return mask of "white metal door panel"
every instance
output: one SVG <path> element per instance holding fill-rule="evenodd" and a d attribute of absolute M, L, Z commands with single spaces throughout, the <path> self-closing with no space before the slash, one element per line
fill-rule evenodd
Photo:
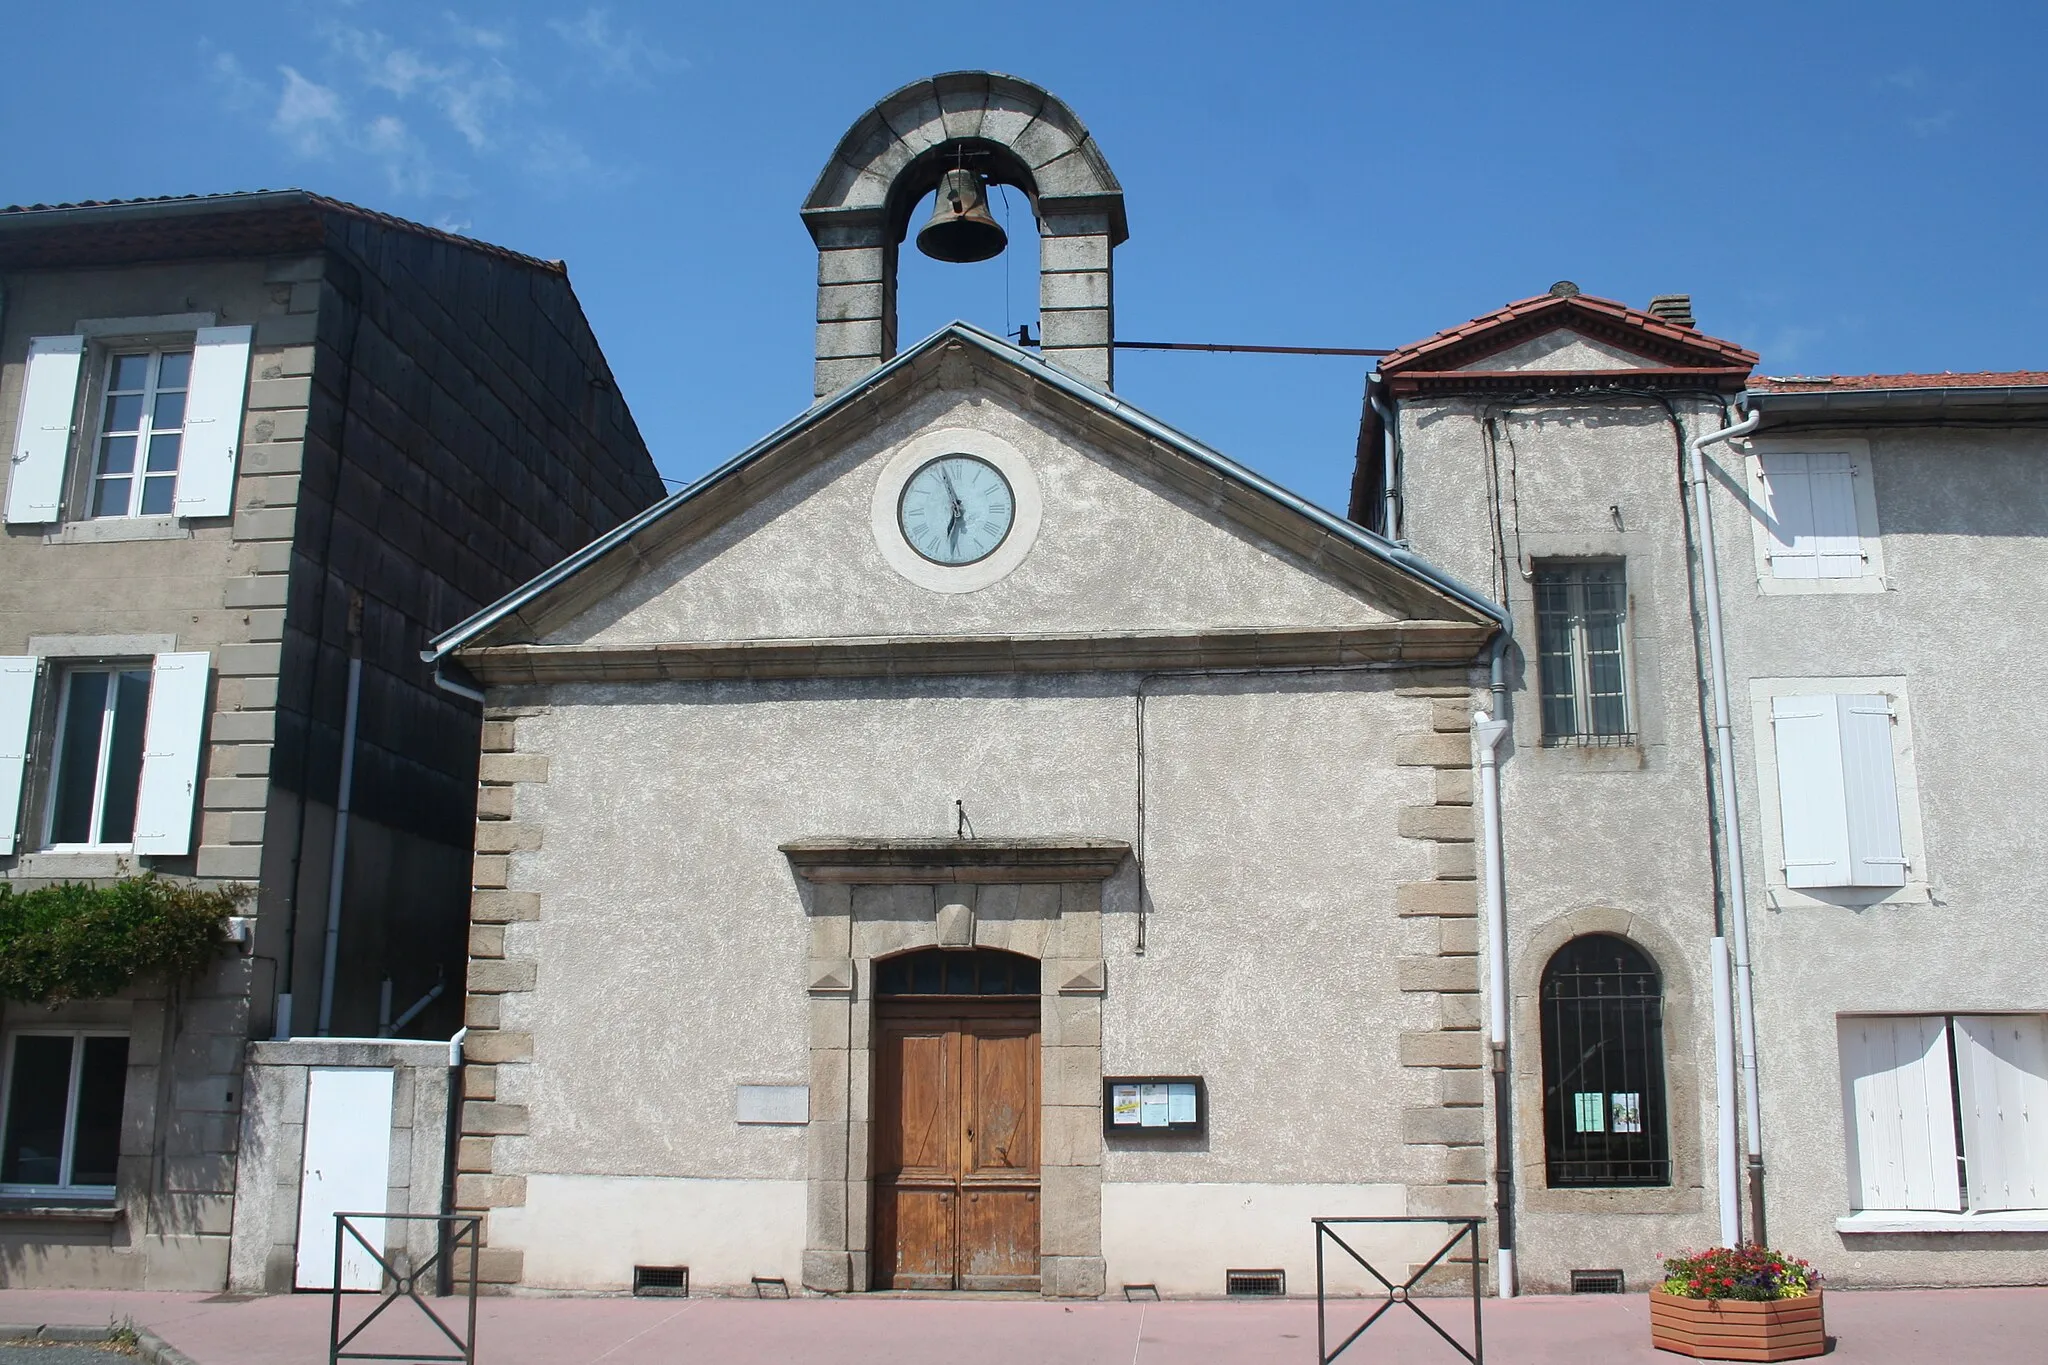
<path fill-rule="evenodd" d="M 2048 1021 L 2039 1016 L 2008 1015 L 2004 1016 L 1958 1016 L 1958 1080 L 1973 1210 L 2048 1208 Z"/>
<path fill-rule="evenodd" d="M 1920 1017 L 1850 1017 L 1840 1022 L 1844 1093 L 1852 1131 L 1848 1152 L 1852 1206 L 1858 1209 L 1960 1211 L 1947 1031 L 1942 1016 Z"/>
<path fill-rule="evenodd" d="M 36 524 L 58 521 L 63 483 L 69 455 L 85 338 L 69 336 L 31 337 L 27 368 L 7 482 L 6 522 Z"/>
<path fill-rule="evenodd" d="M 1773 721 L 1785 873 L 1789 888 L 1851 885 L 1853 881 L 1836 697 L 1826 695 L 1773 697 Z"/>
<path fill-rule="evenodd" d="M 299 1289 L 334 1289 L 336 1212 L 387 1212 L 394 1072 L 386 1068 L 313 1068 L 309 1070 L 295 1283 Z M 381 1286 L 381 1271 L 367 1250 L 351 1237 L 344 1240 L 341 1288 L 373 1291 Z M 382 1250 L 385 1237 L 383 1219 L 354 1222 L 368 1242 Z"/>

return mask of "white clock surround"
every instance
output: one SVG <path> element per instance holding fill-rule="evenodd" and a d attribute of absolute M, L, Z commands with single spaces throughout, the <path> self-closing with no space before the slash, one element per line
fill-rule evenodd
<path fill-rule="evenodd" d="M 1029 554 L 1038 536 L 1044 507 L 1040 487 L 1030 463 L 1013 445 L 988 432 L 972 428 L 949 427 L 924 432 L 902 445 L 886 461 L 876 481 L 871 506 L 871 529 L 881 556 L 898 575 L 923 588 L 940 593 L 970 593 L 1000 581 L 1016 569 Z M 949 566 L 924 558 L 905 539 L 899 523 L 899 503 L 908 481 L 928 463 L 948 454 L 970 455 L 993 465 L 1010 485 L 1015 505 L 1013 524 L 1003 542 L 987 557 L 968 564 Z"/>

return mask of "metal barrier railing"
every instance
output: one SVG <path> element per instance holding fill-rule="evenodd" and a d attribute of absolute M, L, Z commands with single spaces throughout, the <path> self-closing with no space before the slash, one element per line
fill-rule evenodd
<path fill-rule="evenodd" d="M 1481 1250 L 1479 1229 L 1485 1220 L 1419 1216 L 1359 1217 L 1315 1217 L 1316 1241 L 1318 1365 L 1329 1365 L 1399 1302 L 1406 1305 L 1471 1365 L 1484 1365 L 1481 1313 Z M 1395 1225 L 1400 1224 L 1434 1224 L 1459 1228 L 1427 1261 L 1398 1284 L 1387 1277 L 1333 1229 L 1338 1225 Z M 1333 1350 L 1328 1349 L 1327 1305 L 1328 1301 L 1325 1256 L 1325 1240 L 1336 1244 L 1385 1288 L 1387 1298 Z M 1471 1253 L 1472 1346 L 1469 1350 L 1417 1304 L 1412 1292 L 1417 1284 L 1467 1238 Z"/>
<path fill-rule="evenodd" d="M 481 1215 L 444 1214 L 336 1213 L 334 1276 L 328 1362 L 333 1365 L 345 1360 L 372 1360 L 475 1365 L 475 1337 L 477 1306 L 477 1266 L 482 1220 Z M 400 1298 L 410 1299 L 444 1336 L 456 1354 L 355 1352 L 345 1349 Z M 364 1249 L 382 1270 L 382 1285 L 375 1292 L 381 1296 L 377 1305 L 344 1335 L 342 1320 L 343 1282 L 344 1253 L 349 1238 Z M 382 1225 L 391 1222 L 435 1222 L 437 1249 L 417 1265 L 403 1271 L 364 1235 L 356 1220 L 377 1225 L 377 1236 L 382 1237 Z M 459 1334 L 417 1292 L 421 1281 L 434 1274 L 437 1288 L 444 1284 L 454 1293 L 453 1275 L 444 1275 L 466 1242 L 469 1253 L 466 1291 L 467 1317 L 465 1330 Z"/>

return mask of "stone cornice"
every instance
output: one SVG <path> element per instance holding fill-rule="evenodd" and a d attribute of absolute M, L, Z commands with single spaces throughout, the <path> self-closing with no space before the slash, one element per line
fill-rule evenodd
<path fill-rule="evenodd" d="M 816 883 L 889 884 L 1012 883 L 1066 883 L 1104 880 L 1116 873 L 1130 853 L 1130 844 L 1120 840 L 1072 837 L 944 839 L 802 838 L 779 846 L 800 878 Z"/>
<path fill-rule="evenodd" d="M 1379 664 L 1452 665 L 1473 662 L 1494 632 L 1491 624 L 1426 621 L 1397 621 L 1356 627 L 1255 629 L 1176 633 L 1054 633 L 1025 635 L 899 636 L 605 645 L 502 645 L 464 649 L 458 657 L 471 674 L 487 685 L 524 685 L 596 681 L 683 681 L 893 677 L 1327 667 Z"/>

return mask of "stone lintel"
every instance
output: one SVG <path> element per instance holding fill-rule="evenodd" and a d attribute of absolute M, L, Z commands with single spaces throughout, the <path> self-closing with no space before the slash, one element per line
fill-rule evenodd
<path fill-rule="evenodd" d="M 799 877 L 814 883 L 890 884 L 986 883 L 990 884 L 1061 883 L 1104 880 L 1115 874 L 1131 851 L 1128 843 L 1118 840 L 1082 838 L 1064 839 L 917 839 L 819 838 L 792 841 L 779 846 Z"/>

